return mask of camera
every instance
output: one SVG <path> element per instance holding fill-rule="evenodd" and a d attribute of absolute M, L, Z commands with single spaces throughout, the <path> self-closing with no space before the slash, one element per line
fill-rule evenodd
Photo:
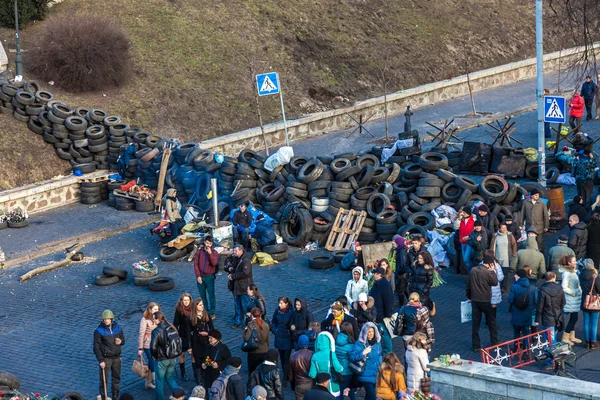
<path fill-rule="evenodd" d="M 570 350 L 569 345 L 560 343 L 560 344 L 553 346 L 552 348 L 548 347 L 544 348 L 539 354 L 535 355 L 535 360 L 539 362 L 545 360 L 549 358 L 556 361 L 565 359 L 575 353 Z"/>

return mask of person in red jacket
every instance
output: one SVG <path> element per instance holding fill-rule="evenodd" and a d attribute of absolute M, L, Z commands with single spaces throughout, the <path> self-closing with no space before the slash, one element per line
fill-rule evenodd
<path fill-rule="evenodd" d="M 584 105 L 585 107 L 584 100 L 578 93 L 575 93 L 573 97 L 569 103 L 570 110 L 570 114 L 569 124 L 573 130 L 573 134 L 579 132 L 579 129 L 575 129 L 581 122 L 582 117 L 583 119 Z"/>
<path fill-rule="evenodd" d="M 218 267 L 218 253 L 213 247 L 213 236 L 207 235 L 204 240 L 204 246 L 198 250 L 194 258 L 194 269 L 197 280 L 197 285 L 200 296 L 212 319 L 215 318 L 216 301 L 215 294 L 215 277 Z M 208 293 L 208 299 L 210 302 L 207 301 L 207 291 Z"/>
<path fill-rule="evenodd" d="M 463 261 L 469 272 L 473 268 L 473 264 L 472 260 L 474 249 L 468 245 L 469 236 L 474 229 L 475 218 L 472 214 L 472 210 L 468 207 L 464 206 L 459 213 L 459 237 L 461 245 L 461 250 Z"/>

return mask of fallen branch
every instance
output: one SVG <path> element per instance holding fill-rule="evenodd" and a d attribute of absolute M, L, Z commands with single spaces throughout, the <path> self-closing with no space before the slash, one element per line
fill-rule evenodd
<path fill-rule="evenodd" d="M 70 249 L 70 250 L 62 261 L 56 262 L 46 266 L 36 268 L 26 273 L 20 277 L 20 281 L 22 282 L 42 273 L 56 269 L 67 265 L 72 262 L 71 258 L 85 246 L 81 245 L 78 245 Z"/>

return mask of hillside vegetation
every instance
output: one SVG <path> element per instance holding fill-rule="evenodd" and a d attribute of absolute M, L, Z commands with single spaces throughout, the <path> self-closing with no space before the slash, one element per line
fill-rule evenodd
<path fill-rule="evenodd" d="M 474 71 L 533 56 L 535 48 L 535 4 L 519 0 L 293 0 L 65 0 L 51 9 L 49 19 L 54 15 L 106 16 L 123 25 L 132 43 L 133 76 L 125 87 L 111 91 L 73 95 L 41 82 L 42 86 L 70 105 L 101 108 L 157 135 L 198 141 L 258 125 L 254 105 L 251 67 L 256 72 L 276 71 L 280 73 L 288 117 L 332 108 L 332 98 L 339 95 L 355 101 L 381 95 L 382 87 L 377 75 L 382 65 L 393 67 L 391 92 L 463 74 L 469 70 Z M 21 152 L 0 151 L 0 164 L 5 172 L 0 181 L 0 189 L 22 184 L 61 173 L 69 166 L 58 161 L 50 147 L 45 152 L 36 145 L 33 158 L 21 158 Z M 24 125 L 6 122 L 10 117 L 1 115 L 0 120 L 0 144 L 5 145 L 8 138 L 32 137 Z M 23 28 L 22 47 L 28 49 L 43 45 L 40 39 L 46 22 L 36 22 Z M 278 99 L 272 96 L 261 100 L 265 121 L 270 122 L 280 119 Z M 546 52 L 570 45 L 559 40 L 558 28 L 546 26 Z M 13 31 L 0 28 L 0 36 L 6 48 L 13 48 Z M 27 79 L 36 79 L 28 73 L 27 56 L 25 52 L 24 65 Z"/>

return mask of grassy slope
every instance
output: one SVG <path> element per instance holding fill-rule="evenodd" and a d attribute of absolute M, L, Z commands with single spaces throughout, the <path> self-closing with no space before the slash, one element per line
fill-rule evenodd
<path fill-rule="evenodd" d="M 469 55 L 469 70 L 477 70 L 529 57 L 534 54 L 534 7 L 519 0 L 401 0 L 390 2 L 378 0 L 145 0 L 66 0 L 51 10 L 56 14 L 74 14 L 107 15 L 124 25 L 132 40 L 135 65 L 134 78 L 125 88 L 81 95 L 72 95 L 47 86 L 59 98 L 74 106 L 100 107 L 158 135 L 198 141 L 257 125 L 249 64 L 258 72 L 273 70 L 280 72 L 289 117 L 330 108 L 333 97 L 339 94 L 356 101 L 379 95 L 383 92 L 376 76 L 382 58 L 387 58 L 394 71 L 390 89 L 399 90 L 465 73 L 465 54 Z M 0 165 L 11 173 L 0 181 L 0 189 L 61 173 L 63 164 L 47 149 L 44 171 L 31 162 L 13 171 L 18 159 L 16 153 L 0 152 Z M 22 33 L 25 49 L 41 45 L 40 35 L 44 27 L 44 22 L 27 26 Z M 266 122 L 279 119 L 278 101 L 273 97 L 260 99 Z M 29 135 L 25 129 L 5 124 L 7 116 L 0 116 L 0 138 L 15 135 Z M 557 35 L 549 26 L 546 30 L 548 52 L 560 46 L 552 40 Z M 10 31 L 0 29 L 0 35 L 6 47 L 12 40 Z"/>

